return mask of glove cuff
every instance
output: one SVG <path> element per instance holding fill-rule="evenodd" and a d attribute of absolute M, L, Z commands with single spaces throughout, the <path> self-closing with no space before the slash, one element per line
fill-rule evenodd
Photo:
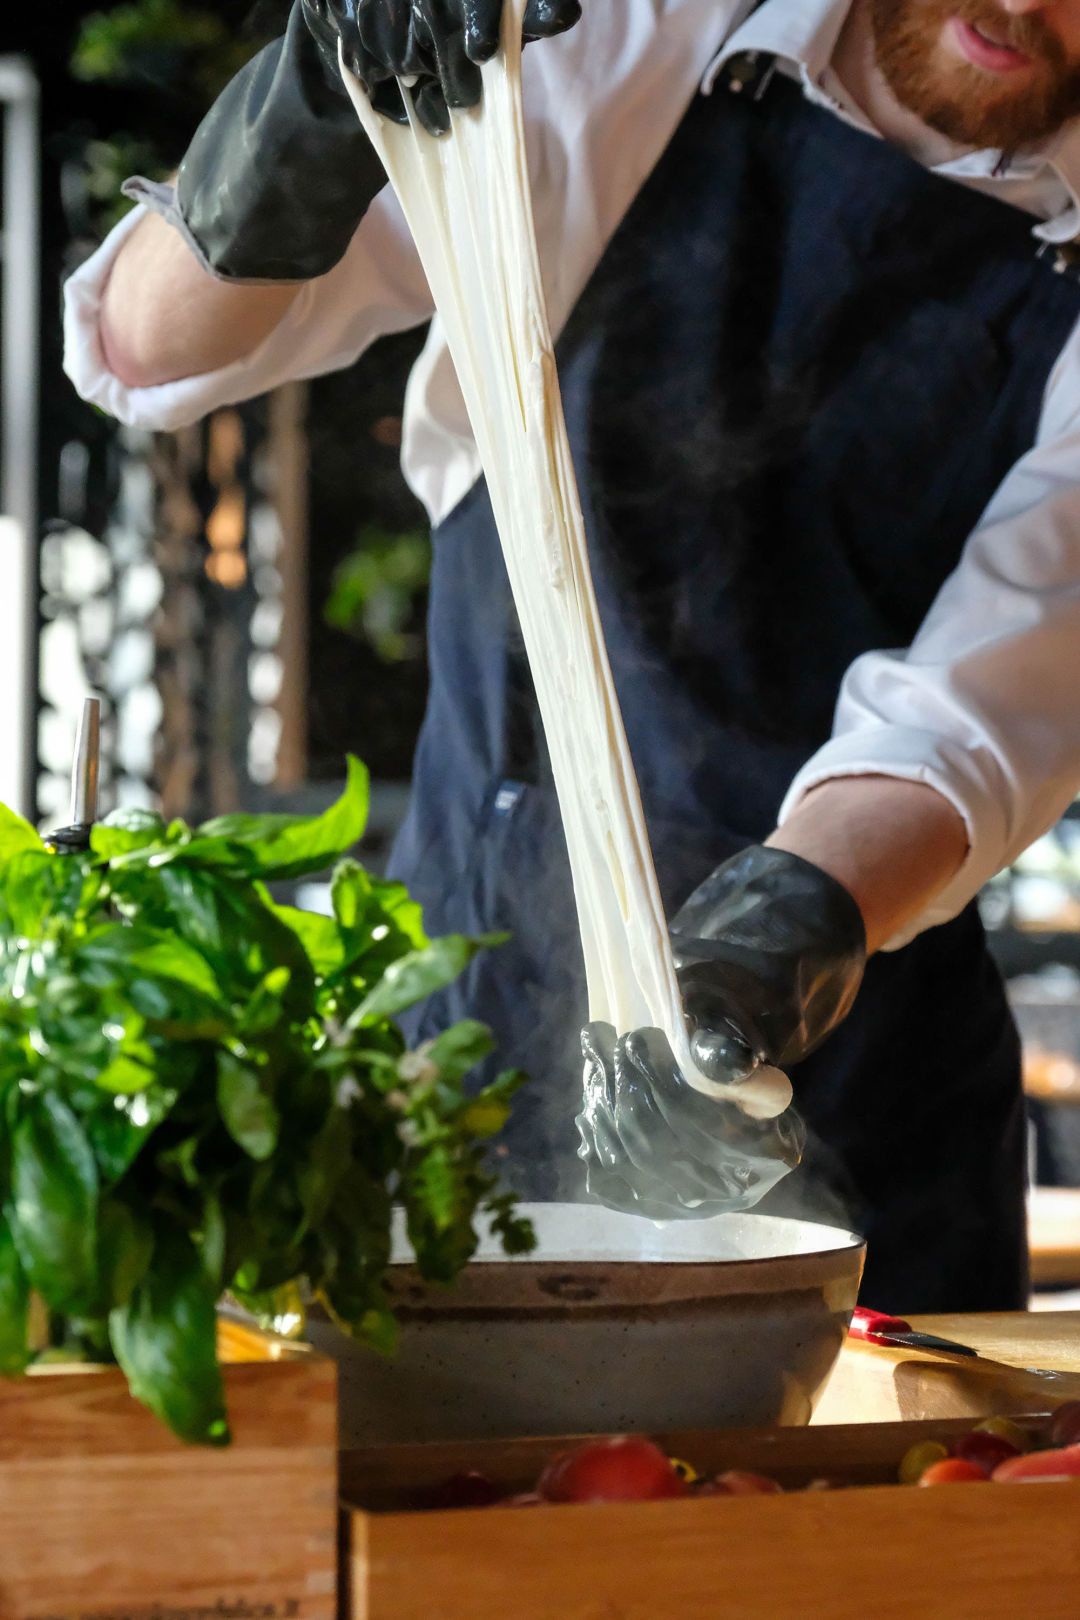
<path fill-rule="evenodd" d="M 141 181 L 129 182 L 125 189 L 178 225 L 204 268 L 219 279 L 243 283 L 305 281 L 326 273 L 342 258 L 371 201 L 386 183 L 385 172 L 358 120 L 343 85 L 333 86 L 296 0 L 284 36 L 262 50 L 228 84 L 198 128 L 180 167 L 171 204 Z"/>
<path fill-rule="evenodd" d="M 843 885 L 812 863 L 786 851 L 754 845 L 720 866 L 691 896 L 671 923 L 676 965 L 688 1015 L 698 1024 L 717 1029 L 727 1019 L 764 1061 L 783 1067 L 800 1060 L 814 1050 L 850 1011 L 862 979 L 866 958 L 866 931 L 857 903 Z"/>

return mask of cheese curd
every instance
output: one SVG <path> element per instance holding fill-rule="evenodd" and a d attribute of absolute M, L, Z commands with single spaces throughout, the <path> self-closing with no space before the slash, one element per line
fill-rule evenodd
<path fill-rule="evenodd" d="M 445 330 L 482 461 L 538 699 L 566 835 L 587 977 L 590 1021 L 610 1024 L 620 1034 L 640 1028 L 662 1029 L 681 1073 L 696 1089 L 732 1101 L 758 1118 L 772 1118 L 784 1111 L 791 1099 L 791 1086 L 777 1070 L 765 1070 L 736 1088 L 703 1077 L 693 1062 L 658 884 L 592 585 L 583 520 L 564 419 L 539 263 L 526 165 L 520 77 L 522 0 L 506 0 L 501 52 L 483 67 L 483 102 L 475 109 L 452 111 L 452 134 L 433 139 L 412 115 L 408 128 L 380 118 L 348 68 L 341 68 L 351 98 L 402 205 Z"/>

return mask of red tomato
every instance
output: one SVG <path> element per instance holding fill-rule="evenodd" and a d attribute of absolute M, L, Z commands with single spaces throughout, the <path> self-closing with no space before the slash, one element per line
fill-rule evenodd
<path fill-rule="evenodd" d="M 712 1483 L 716 1490 L 709 1494 L 721 1494 L 733 1496 L 743 1496 L 782 1493 L 782 1488 L 778 1482 L 768 1477 L 740 1470 L 729 1470 L 717 1476 Z"/>
<path fill-rule="evenodd" d="M 995 1433 L 975 1430 L 961 1436 L 953 1442 L 950 1448 L 952 1456 L 974 1464 L 982 1469 L 989 1476 L 999 1464 L 1019 1454 L 1019 1448 L 1008 1439 Z"/>
<path fill-rule="evenodd" d="M 559 1454 L 544 1470 L 537 1485 L 537 1493 L 548 1502 L 624 1501 L 688 1496 L 688 1487 L 658 1446 L 641 1437 L 619 1437 L 589 1442 L 571 1452 Z"/>
<path fill-rule="evenodd" d="M 932 1464 L 927 1468 L 918 1481 L 919 1486 L 930 1486 L 964 1482 L 989 1482 L 989 1475 L 974 1463 L 961 1458 L 951 1457 Z"/>
<path fill-rule="evenodd" d="M 1080 1444 L 1064 1448 L 1027 1454 L 1008 1459 L 995 1469 L 992 1477 L 995 1482 L 1057 1480 L 1080 1477 Z"/>
<path fill-rule="evenodd" d="M 1049 1432 L 1050 1444 L 1055 1447 L 1066 1447 L 1080 1442 L 1080 1401 L 1070 1401 L 1057 1408 L 1052 1417 Z"/>

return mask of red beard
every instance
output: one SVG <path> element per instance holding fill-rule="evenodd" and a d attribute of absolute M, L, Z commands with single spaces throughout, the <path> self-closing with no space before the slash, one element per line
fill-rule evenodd
<path fill-rule="evenodd" d="M 1039 13 L 1010 17 L 985 0 L 869 0 L 878 64 L 895 98 L 930 127 L 963 146 L 1009 151 L 1046 139 L 1080 111 L 1080 63 L 1069 60 L 1063 44 Z M 946 59 L 941 48 L 943 30 L 953 17 L 985 30 L 994 41 L 1030 56 L 1031 64 L 999 79 L 972 64 Z"/>

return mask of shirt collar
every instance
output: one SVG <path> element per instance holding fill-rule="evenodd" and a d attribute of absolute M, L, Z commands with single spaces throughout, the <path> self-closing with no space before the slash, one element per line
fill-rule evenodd
<path fill-rule="evenodd" d="M 767 0 L 765 4 L 746 17 L 747 3 L 739 7 L 745 18 L 727 38 L 723 46 L 708 68 L 702 88 L 709 94 L 726 62 L 733 56 L 746 51 L 757 51 L 788 59 L 815 82 L 827 68 L 852 2 L 847 0 Z"/>
<path fill-rule="evenodd" d="M 837 111 L 868 130 L 874 129 L 864 115 L 839 107 L 831 96 L 823 95 L 822 83 L 853 0 L 769 0 L 747 15 L 753 0 L 744 0 L 738 9 L 739 22 L 709 65 L 700 88 L 709 95 L 728 60 L 744 52 L 756 51 L 784 59 L 797 71 L 808 94 L 815 100 L 827 100 Z M 1049 166 L 1064 186 L 1070 202 L 1061 212 L 1034 227 L 1034 235 L 1052 243 L 1062 243 L 1080 237 L 1080 118 L 1071 121 L 1039 148 L 1015 155 L 1003 175 L 1001 171 L 1001 152 L 986 150 L 969 153 L 935 167 L 933 172 L 946 177 L 979 181 L 981 188 L 1035 178 Z"/>

